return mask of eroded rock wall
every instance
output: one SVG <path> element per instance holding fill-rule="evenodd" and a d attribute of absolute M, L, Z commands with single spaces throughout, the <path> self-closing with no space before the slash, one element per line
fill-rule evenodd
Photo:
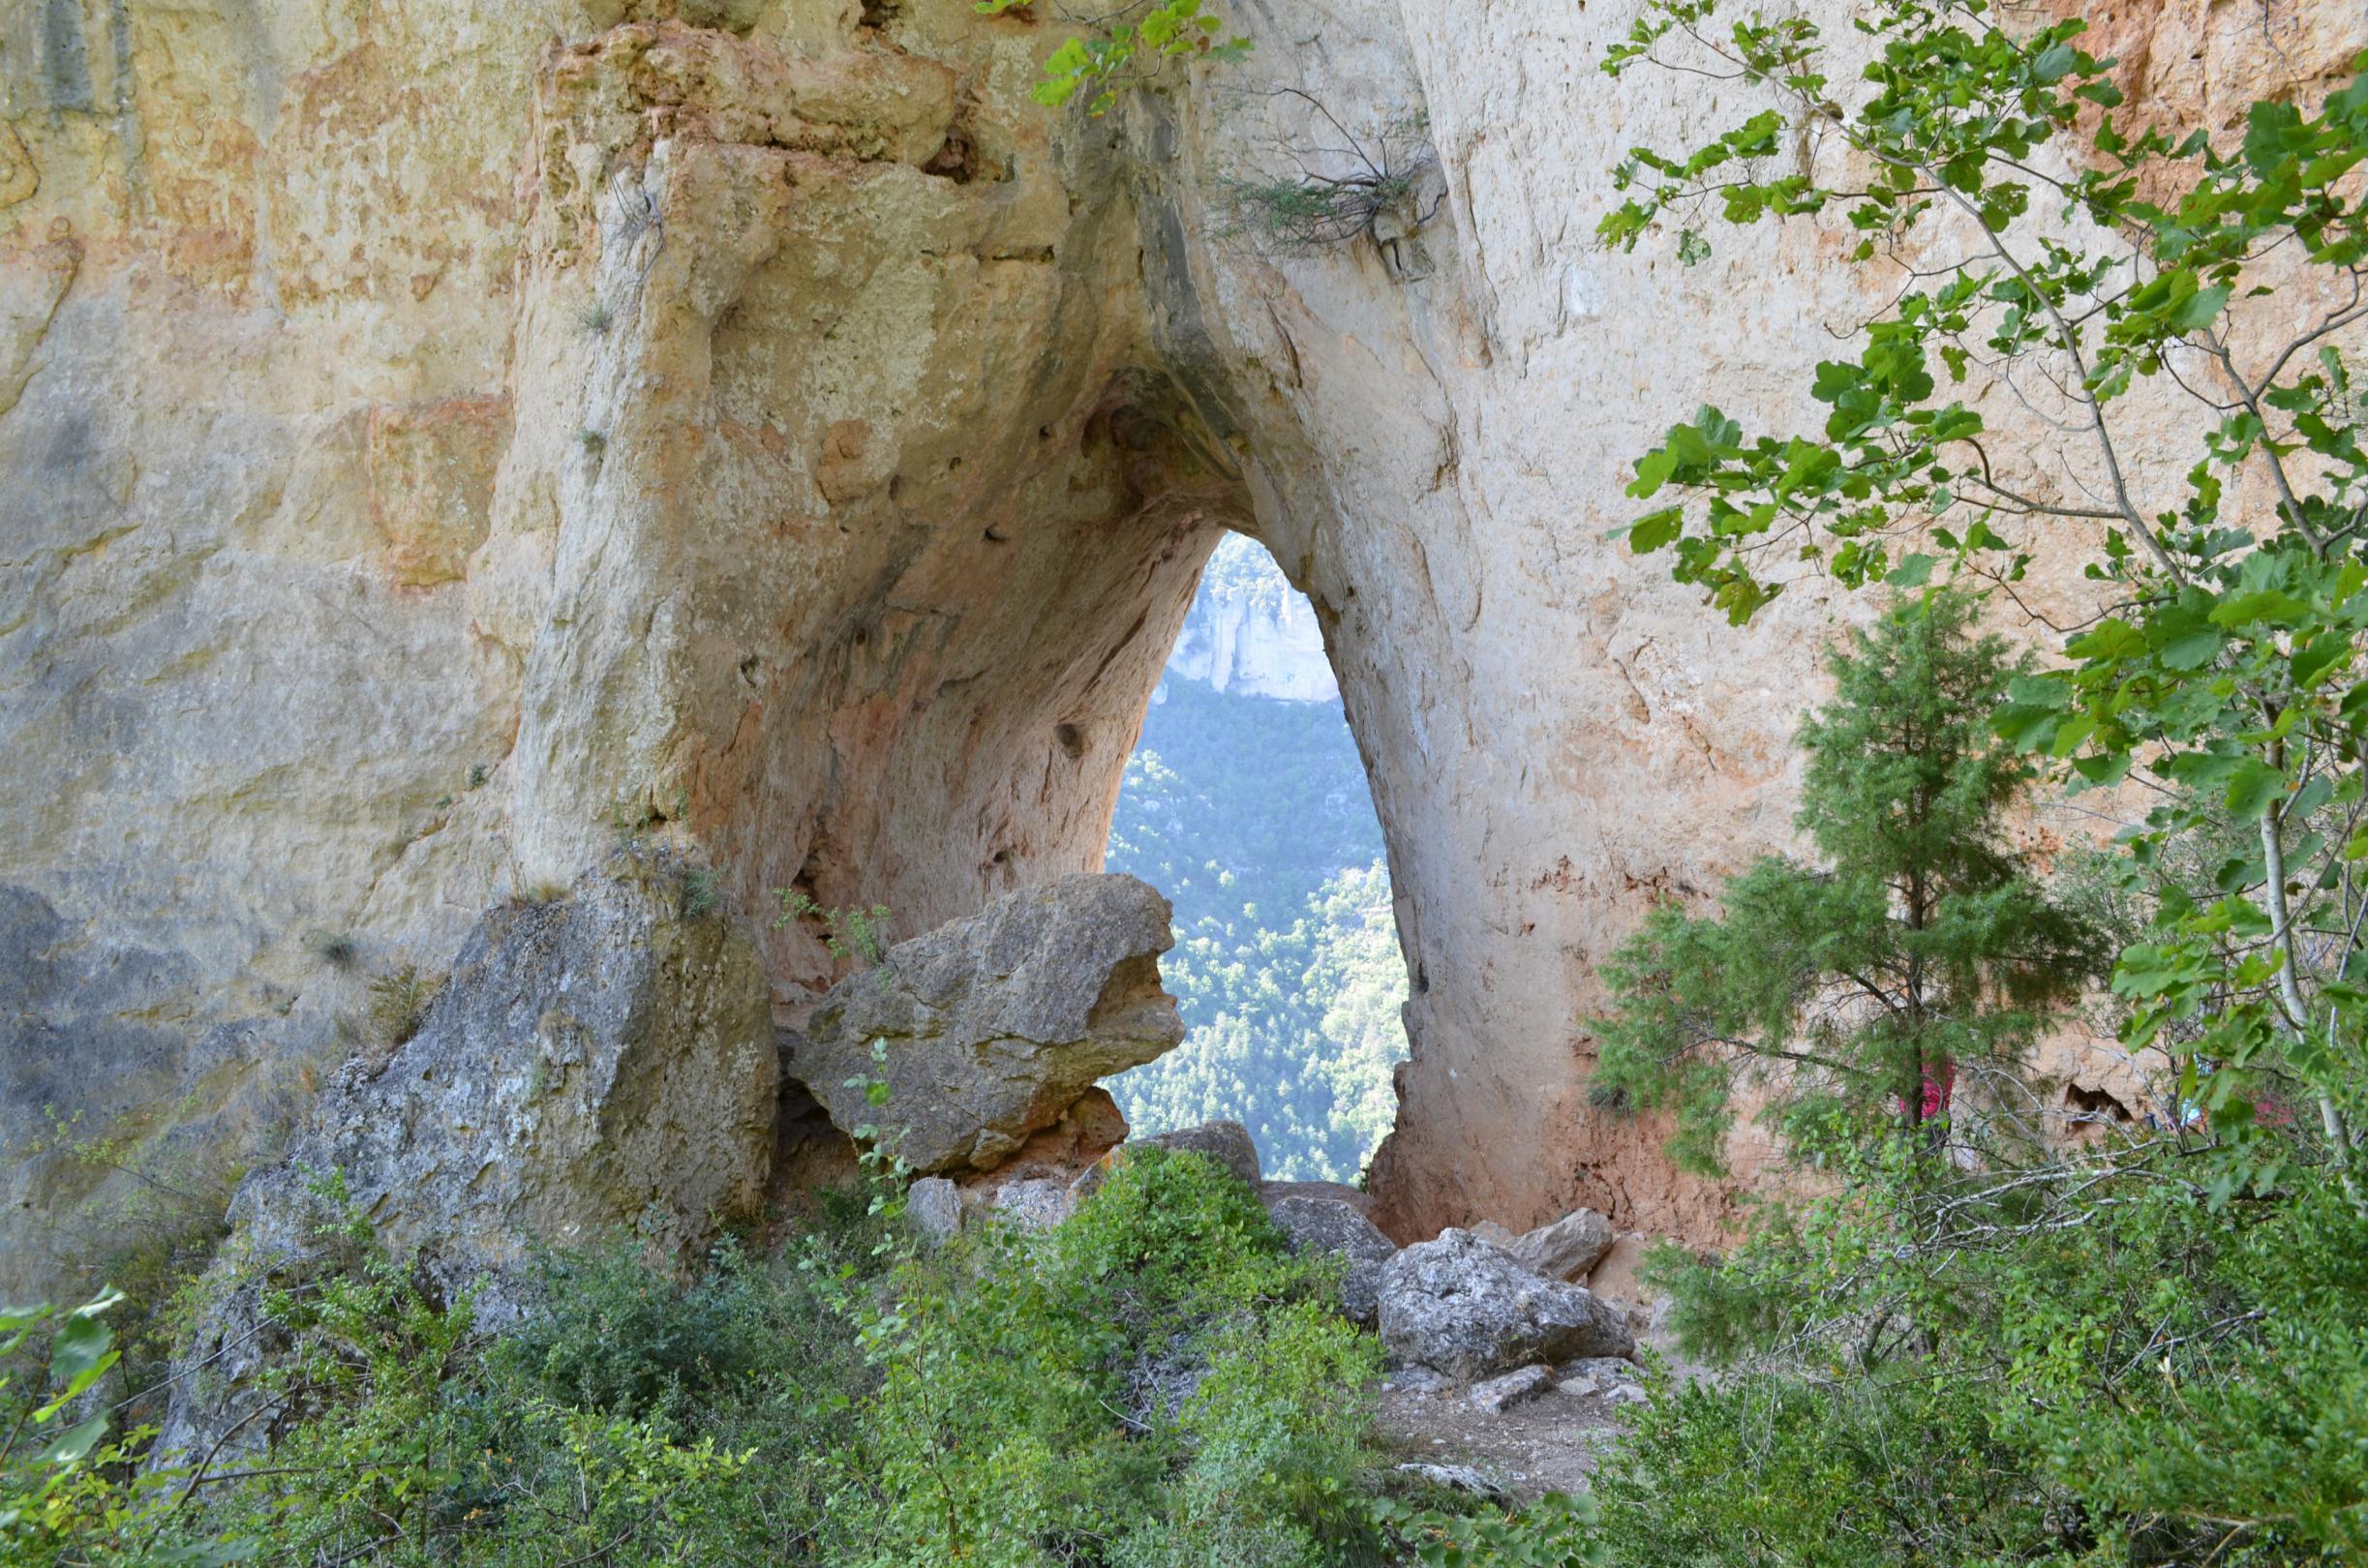
<path fill-rule="evenodd" d="M 1157 374 L 1140 323 L 1133 224 L 1109 137 L 1068 132 L 1026 100 L 1043 30 L 927 4 L 296 6 L 265 13 L 43 3 L 0 18 L 0 505 L 10 566 L 0 636 L 0 709 L 12 757 L 0 880 L 9 890 L 0 1286 L 34 1284 L 106 1245 L 68 1221 L 125 1184 L 56 1148 L 49 1114 L 147 1145 L 201 1128 L 229 1169 L 264 1152 L 356 1035 L 371 977 L 406 962 L 440 971 L 480 911 L 511 896 L 553 897 L 623 836 L 688 833 L 720 870 L 720 894 L 760 929 L 778 1000 L 802 998 L 835 972 L 814 922 L 773 926 L 774 889 L 891 909 L 897 935 L 928 928 L 1005 888 L 1096 865 L 1126 752 L 1237 482 Z"/>
<path fill-rule="evenodd" d="M 812 920 L 773 926 L 774 890 L 889 909 L 899 938 L 1098 859 L 1124 758 L 1207 552 L 1228 524 L 1257 532 L 1314 604 L 1387 830 L 1413 988 L 1400 1126 L 1374 1177 L 1402 1234 L 1486 1216 L 1517 1227 L 1587 1204 L 1632 1227 L 1707 1231 L 1728 1196 L 1671 1177 L 1645 1129 L 1586 1102 L 1594 968 L 1656 895 L 1696 895 L 1790 832 L 1792 731 L 1833 619 L 1865 612 L 1804 585 L 1742 635 L 1609 541 L 1630 458 L 1706 395 L 1757 421 L 1804 417 L 1806 371 L 1886 286 L 1806 229 L 1730 238 L 1709 266 L 1594 246 L 1611 166 L 1634 140 L 1677 138 L 1725 106 L 1694 77 L 1596 72 L 1627 7 L 1358 0 L 1236 6 L 1258 52 L 1099 121 L 1043 114 L 1025 92 L 1056 25 L 945 0 L 290 0 L 269 8 L 28 0 L 0 13 L 0 1290 L 40 1283 L 99 1243 L 69 1221 L 127 1183 L 54 1149 L 49 1116 L 241 1163 L 348 1050 L 370 977 L 406 962 L 440 969 L 485 907 L 556 894 L 624 835 L 684 835 L 719 869 L 719 895 L 759 928 L 775 1005 L 794 1014 L 838 969 Z M 2167 110 L 2217 124 L 2262 81 L 2323 81 L 2368 36 L 2355 4 L 2179 2 L 2099 15 Z M 1215 200 L 1222 176 L 1345 135 L 1435 149 L 1409 200 L 1354 244 L 1302 257 L 1255 243 Z"/>
<path fill-rule="evenodd" d="M 1819 649 L 1871 604 L 1804 579 L 1743 632 L 1605 534 L 1634 514 L 1624 486 L 1663 427 L 1713 400 L 1754 429 L 1816 428 L 1825 412 L 1806 396 L 1813 366 L 1902 286 L 1900 271 L 1840 265 L 1849 238 L 1804 226 L 1720 233 L 1712 262 L 1681 266 L 1672 239 L 1612 254 L 1594 242 L 1614 166 L 1635 143 L 1685 147 L 1759 106 L 1698 75 L 1644 70 L 1611 82 L 1598 68 L 1637 8 L 1411 0 L 1318 0 L 1288 9 L 1248 6 L 1260 45 L 1238 73 L 1169 109 L 1146 106 L 1138 135 L 1175 155 L 1146 175 L 1147 231 L 1193 238 L 1152 282 L 1154 322 L 1172 363 L 1245 450 L 1260 534 L 1317 608 L 1384 824 L 1412 985 L 1398 1125 L 1372 1171 L 1385 1222 L 1403 1238 L 1487 1217 L 1519 1227 L 1586 1205 L 1625 1225 L 1715 1239 L 1738 1189 L 1680 1177 L 1658 1154 L 1659 1128 L 1588 1101 L 1596 968 L 1658 897 L 1702 900 L 1758 855 L 1791 846 L 1799 769 L 1788 738 L 1825 686 Z M 2098 22 L 2152 113 L 2224 131 L 2256 95 L 2322 91 L 2368 43 L 2368 13 L 2317 0 L 2238 8 L 2188 1 L 2113 9 Z M 1224 199 L 1225 181 L 1420 166 L 1425 140 L 1437 163 L 1363 240 L 1305 255 L 1260 237 L 1258 215 Z M 2190 461 L 2193 412 L 2140 399 L 2124 421 L 2133 466 L 2173 487 Z M 2084 605 L 2082 586 L 2058 558 L 2022 591 L 2041 611 Z M 1806 7 L 1837 44 L 1838 80 L 1854 69 L 1848 6 Z M 1729 1152 L 1742 1186 L 1762 1174 L 1770 1150 L 1748 1126 Z M 1830 177 L 1843 150 L 1802 137 L 1795 155 Z M 2042 462 L 2027 482 L 2061 488 L 2086 476 Z M 2003 389 L 1975 390 L 1995 420 L 2016 421 Z M 2041 820 L 2029 831 L 2041 848 L 2066 829 Z"/>

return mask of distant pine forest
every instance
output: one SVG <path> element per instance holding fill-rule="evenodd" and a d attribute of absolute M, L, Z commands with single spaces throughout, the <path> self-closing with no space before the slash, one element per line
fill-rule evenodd
<path fill-rule="evenodd" d="M 1381 837 L 1359 757 L 1338 704 L 1296 703 L 1222 693 L 1199 681 L 1170 677 L 1150 710 L 1125 778 L 1105 864 L 1148 880 L 1172 898 L 1177 944 L 1161 967 L 1190 1030 L 1186 1043 L 1161 1060 L 1113 1079 L 1109 1086 L 1135 1129 L 1149 1132 L 1222 1118 L 1241 1121 L 1254 1136 L 1269 1178 L 1355 1181 L 1394 1116 L 1390 1070 L 1407 1053 L 1401 1014 L 1408 981 L 1394 928 Z"/>

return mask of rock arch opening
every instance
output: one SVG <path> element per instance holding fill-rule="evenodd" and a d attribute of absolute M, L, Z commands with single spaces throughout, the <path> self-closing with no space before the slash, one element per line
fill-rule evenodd
<path fill-rule="evenodd" d="M 1408 988 L 1381 825 L 1315 613 L 1260 543 L 1235 532 L 1217 545 L 1150 702 L 1117 799 L 1105 868 L 1142 876 L 1172 899 L 1176 941 L 1162 969 L 1190 1032 L 1182 1046 L 1108 1083 L 1136 1130 L 1155 1133 L 1212 1120 L 1240 1121 L 1250 1132 L 1270 1179 L 1355 1181 L 1395 1119 L 1392 1070 L 1408 1054 L 1403 1013 Z"/>

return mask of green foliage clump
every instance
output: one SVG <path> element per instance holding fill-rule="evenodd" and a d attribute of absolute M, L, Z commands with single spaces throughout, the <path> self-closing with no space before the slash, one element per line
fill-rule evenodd
<path fill-rule="evenodd" d="M 1977 1392 L 1963 1383 L 1906 1375 L 1864 1375 L 1832 1382 L 1788 1375 L 1655 1385 L 1655 1401 L 1623 1434 L 1593 1491 L 1614 1563 L 1641 1565 L 1750 1564 L 1757 1568 L 1894 1564 L 1954 1565 L 2021 1560 L 2033 1542 L 2047 1540 L 2048 1490 L 2016 1469 L 1987 1430 L 1987 1409 Z"/>
<path fill-rule="evenodd" d="M 794 889 L 775 890 L 782 909 L 774 923 L 776 929 L 812 919 L 822 924 L 825 946 L 834 958 L 869 967 L 881 963 L 891 944 L 889 934 L 890 910 L 882 905 L 833 908 L 823 906 L 807 892 Z"/>
<path fill-rule="evenodd" d="M 1835 1155 L 1840 1189 L 1771 1222 L 1732 1257 L 1669 1270 L 1681 1341 L 1735 1371 L 1660 1396 L 1616 1447 L 1594 1488 L 1616 1561 L 1640 1563 L 2057 1563 L 2117 1568 L 2208 1561 L 2258 1565 L 2354 1561 L 2368 1549 L 2368 1225 L 2322 1168 L 2274 1200 L 2212 1207 L 2185 1160 L 2162 1145 L 2121 1161 L 1957 1172 L 1941 1177 L 1895 1132 L 1888 1146 Z"/>
<path fill-rule="evenodd" d="M 1043 65 L 1043 77 L 1031 91 L 1037 103 L 1055 109 L 1086 91 L 1089 114 L 1099 118 L 1115 106 L 1122 91 L 1153 81 L 1169 60 L 1179 58 L 1237 59 L 1250 52 L 1251 40 L 1238 35 L 1219 43 L 1223 19 L 1202 10 L 1202 0 L 1138 0 L 1089 22 L 1087 31 L 1068 37 Z M 1030 6 L 1034 0 L 975 0 L 973 10 L 988 16 Z"/>
<path fill-rule="evenodd" d="M 895 1307 L 871 1317 L 865 1332 L 884 1381 L 859 1442 L 874 1523 L 840 1548 L 848 1564 L 969 1560 L 1033 1564 L 1049 1561 L 1044 1542 L 1089 1561 L 1169 1562 L 1177 1546 L 1226 1554 L 1260 1543 L 1247 1562 L 1326 1564 L 1372 1534 L 1362 1502 L 1373 1483 L 1364 1390 L 1379 1371 L 1378 1346 L 1338 1317 L 1325 1267 L 1293 1259 L 1253 1192 L 1206 1158 L 1144 1149 L 1123 1161 L 1074 1219 L 1017 1258 L 1010 1239 L 980 1279 L 961 1258 L 907 1265 Z"/>
<path fill-rule="evenodd" d="M 685 919 L 700 919 L 713 913 L 722 906 L 722 896 L 715 872 L 711 868 L 694 866 L 686 869 L 683 876 L 681 910 Z"/>
<path fill-rule="evenodd" d="M 523 1317 L 488 1333 L 471 1294 L 441 1300 L 417 1267 L 385 1251 L 334 1175 L 317 1182 L 307 1251 L 242 1278 L 262 1312 L 267 1368 L 228 1409 L 224 1440 L 142 1468 L 143 1428 L 114 1434 L 114 1413 L 89 1402 L 117 1359 L 100 1317 L 118 1303 L 110 1294 L 76 1313 L 12 1313 L 0 1331 L 0 1537 L 11 1562 L 48 1568 L 225 1562 L 395 1568 L 551 1568 L 563 1563 L 904 1565 L 960 1561 L 1026 1568 L 1378 1568 L 1461 1541 L 1527 1543 L 1504 1562 L 1579 1563 L 1574 1511 L 1555 1501 L 1534 1516 L 1385 1494 L 1368 1401 L 1381 1351 L 1337 1312 L 1333 1264 L 1293 1258 L 1254 1193 L 1208 1159 L 1146 1149 L 1119 1163 L 1070 1223 L 1046 1235 L 969 1233 L 947 1251 L 921 1251 L 902 1238 L 893 1186 L 829 1207 L 831 1221 L 770 1258 L 729 1242 L 691 1279 L 659 1266 L 632 1242 L 541 1259 Z"/>
<path fill-rule="evenodd" d="M 2012 1069 L 2040 1030 L 2104 965 L 2095 938 L 2049 898 L 2006 843 L 2004 815 L 2025 789 L 2030 769 L 1985 723 L 2026 664 L 2009 657 L 2001 639 L 1972 635 L 1973 600 L 1936 591 L 1904 605 L 1831 658 L 1837 692 L 1800 731 L 1808 759 L 1799 819 L 1822 864 L 1771 856 L 1726 886 L 1718 918 L 1700 919 L 1664 904 L 1604 971 L 1619 1012 L 1596 1023 L 1603 1043 L 1596 1083 L 1645 1107 L 1676 1107 L 1681 1131 L 1672 1151 L 1694 1169 L 1718 1170 L 1732 1087 L 1745 1072 L 1783 1069 L 1774 1112 L 1798 1127 L 1829 1114 L 1891 1116 L 1912 1131 L 1944 1115 L 1958 1075 L 1988 1079 Z"/>

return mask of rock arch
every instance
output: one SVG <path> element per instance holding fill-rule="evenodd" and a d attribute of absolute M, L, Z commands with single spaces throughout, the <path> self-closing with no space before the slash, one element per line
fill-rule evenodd
<path fill-rule="evenodd" d="M 1789 418 L 1826 330 L 1864 305 L 1806 236 L 1746 238 L 1696 270 L 1592 245 L 1603 175 L 1630 142 L 1693 113 L 1685 84 L 1594 75 L 1620 8 L 1346 0 L 1235 8 L 1262 45 L 1231 80 L 1137 98 L 1108 121 L 1047 117 L 1025 95 L 1047 38 L 1025 12 L 812 0 L 295 6 L 210 12 L 16 7 L 0 30 L 0 716 L 10 808 L 1 818 L 0 1288 L 23 1288 L 53 1262 L 38 1233 L 93 1185 L 32 1146 L 46 1103 L 171 1146 L 246 1147 L 303 1100 L 377 966 L 443 961 L 482 908 L 563 883 L 619 832 L 676 826 L 717 863 L 786 999 L 824 976 L 827 953 L 764 919 L 774 888 L 889 907 L 916 928 L 972 908 L 996 888 L 1093 864 L 1135 725 L 1206 552 L 1225 526 L 1260 536 L 1318 609 L 1388 838 L 1414 993 L 1400 1127 L 1376 1176 L 1402 1233 L 1485 1214 L 1517 1227 L 1581 1201 L 1649 1227 L 1707 1232 L 1726 1194 L 1674 1180 L 1640 1129 L 1585 1100 L 1593 968 L 1654 896 L 1693 894 L 1789 833 L 1789 733 L 1836 605 L 1804 590 L 1740 638 L 1611 542 L 1628 456 L 1714 384 L 1731 408 Z M 1350 125 L 1420 114 L 1440 156 L 1437 191 L 1390 244 L 1283 261 L 1222 241 L 1209 177 L 1260 156 L 1260 92 L 1312 85 Z M 2282 79 L 2329 75 L 2368 42 L 2357 6 L 2302 6 L 2273 43 Z M 2195 32 L 2203 82 L 2262 74 L 2180 5 L 2154 25 Z M 29 34 L 35 10 L 82 38 Z"/>

